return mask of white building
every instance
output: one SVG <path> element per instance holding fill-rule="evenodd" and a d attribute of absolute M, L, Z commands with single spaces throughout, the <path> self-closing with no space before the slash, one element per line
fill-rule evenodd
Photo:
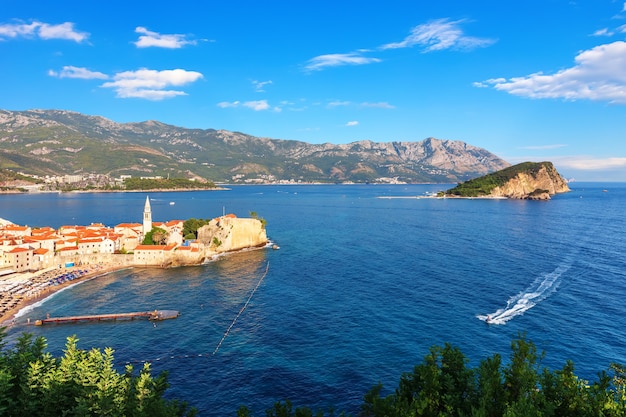
<path fill-rule="evenodd" d="M 143 217 L 143 224 L 142 233 L 145 238 L 146 234 L 152 230 L 152 219 L 151 208 L 149 200 L 149 198 L 147 195 L 144 208 Z"/>

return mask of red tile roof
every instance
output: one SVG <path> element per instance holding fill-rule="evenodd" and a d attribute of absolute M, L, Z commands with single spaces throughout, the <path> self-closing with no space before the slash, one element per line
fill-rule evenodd
<path fill-rule="evenodd" d="M 117 228 L 131 228 L 142 227 L 142 224 L 136 223 L 122 223 L 115 226 Z"/>
<path fill-rule="evenodd" d="M 18 247 L 13 249 L 8 253 L 18 253 L 32 251 L 32 249 L 26 248 Z"/>

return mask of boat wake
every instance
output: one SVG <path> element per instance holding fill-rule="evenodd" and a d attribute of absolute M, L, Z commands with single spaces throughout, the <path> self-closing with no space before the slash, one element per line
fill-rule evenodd
<path fill-rule="evenodd" d="M 487 315 L 476 315 L 477 318 L 490 324 L 502 325 L 516 317 L 523 314 L 556 291 L 560 283 L 560 277 L 571 268 L 571 264 L 564 266 L 560 266 L 550 273 L 544 275 L 539 277 L 527 288 L 522 292 L 510 298 L 507 302 L 507 306 Z"/>

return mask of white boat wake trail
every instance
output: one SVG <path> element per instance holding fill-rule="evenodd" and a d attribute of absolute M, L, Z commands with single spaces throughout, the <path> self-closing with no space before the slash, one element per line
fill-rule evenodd
<path fill-rule="evenodd" d="M 502 325 L 509 321 L 515 317 L 523 314 L 540 302 L 544 300 L 557 290 L 562 274 L 568 271 L 571 267 L 571 263 L 565 266 L 560 266 L 552 272 L 539 277 L 527 288 L 522 292 L 508 300 L 505 308 L 499 309 L 493 313 L 485 315 L 476 315 L 477 318 L 490 324 Z"/>

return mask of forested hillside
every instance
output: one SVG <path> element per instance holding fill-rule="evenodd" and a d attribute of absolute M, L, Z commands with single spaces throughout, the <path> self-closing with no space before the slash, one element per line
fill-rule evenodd
<path fill-rule="evenodd" d="M 168 125 L 155 121 L 121 124 L 101 117 L 60 110 L 0 111 L 0 167 L 37 175 L 54 175 L 88 173 L 118 177 L 122 175 L 204 179 L 218 183 L 334 182 L 421 183 L 446 183 L 462 181 L 504 168 L 508 163 L 487 151 L 460 141 L 429 138 L 419 141 L 391 137 L 389 142 L 376 142 L 364 140 L 347 144 L 310 144 L 296 140 L 285 140 L 256 137 L 242 133 L 211 129 L 190 129 Z"/>

